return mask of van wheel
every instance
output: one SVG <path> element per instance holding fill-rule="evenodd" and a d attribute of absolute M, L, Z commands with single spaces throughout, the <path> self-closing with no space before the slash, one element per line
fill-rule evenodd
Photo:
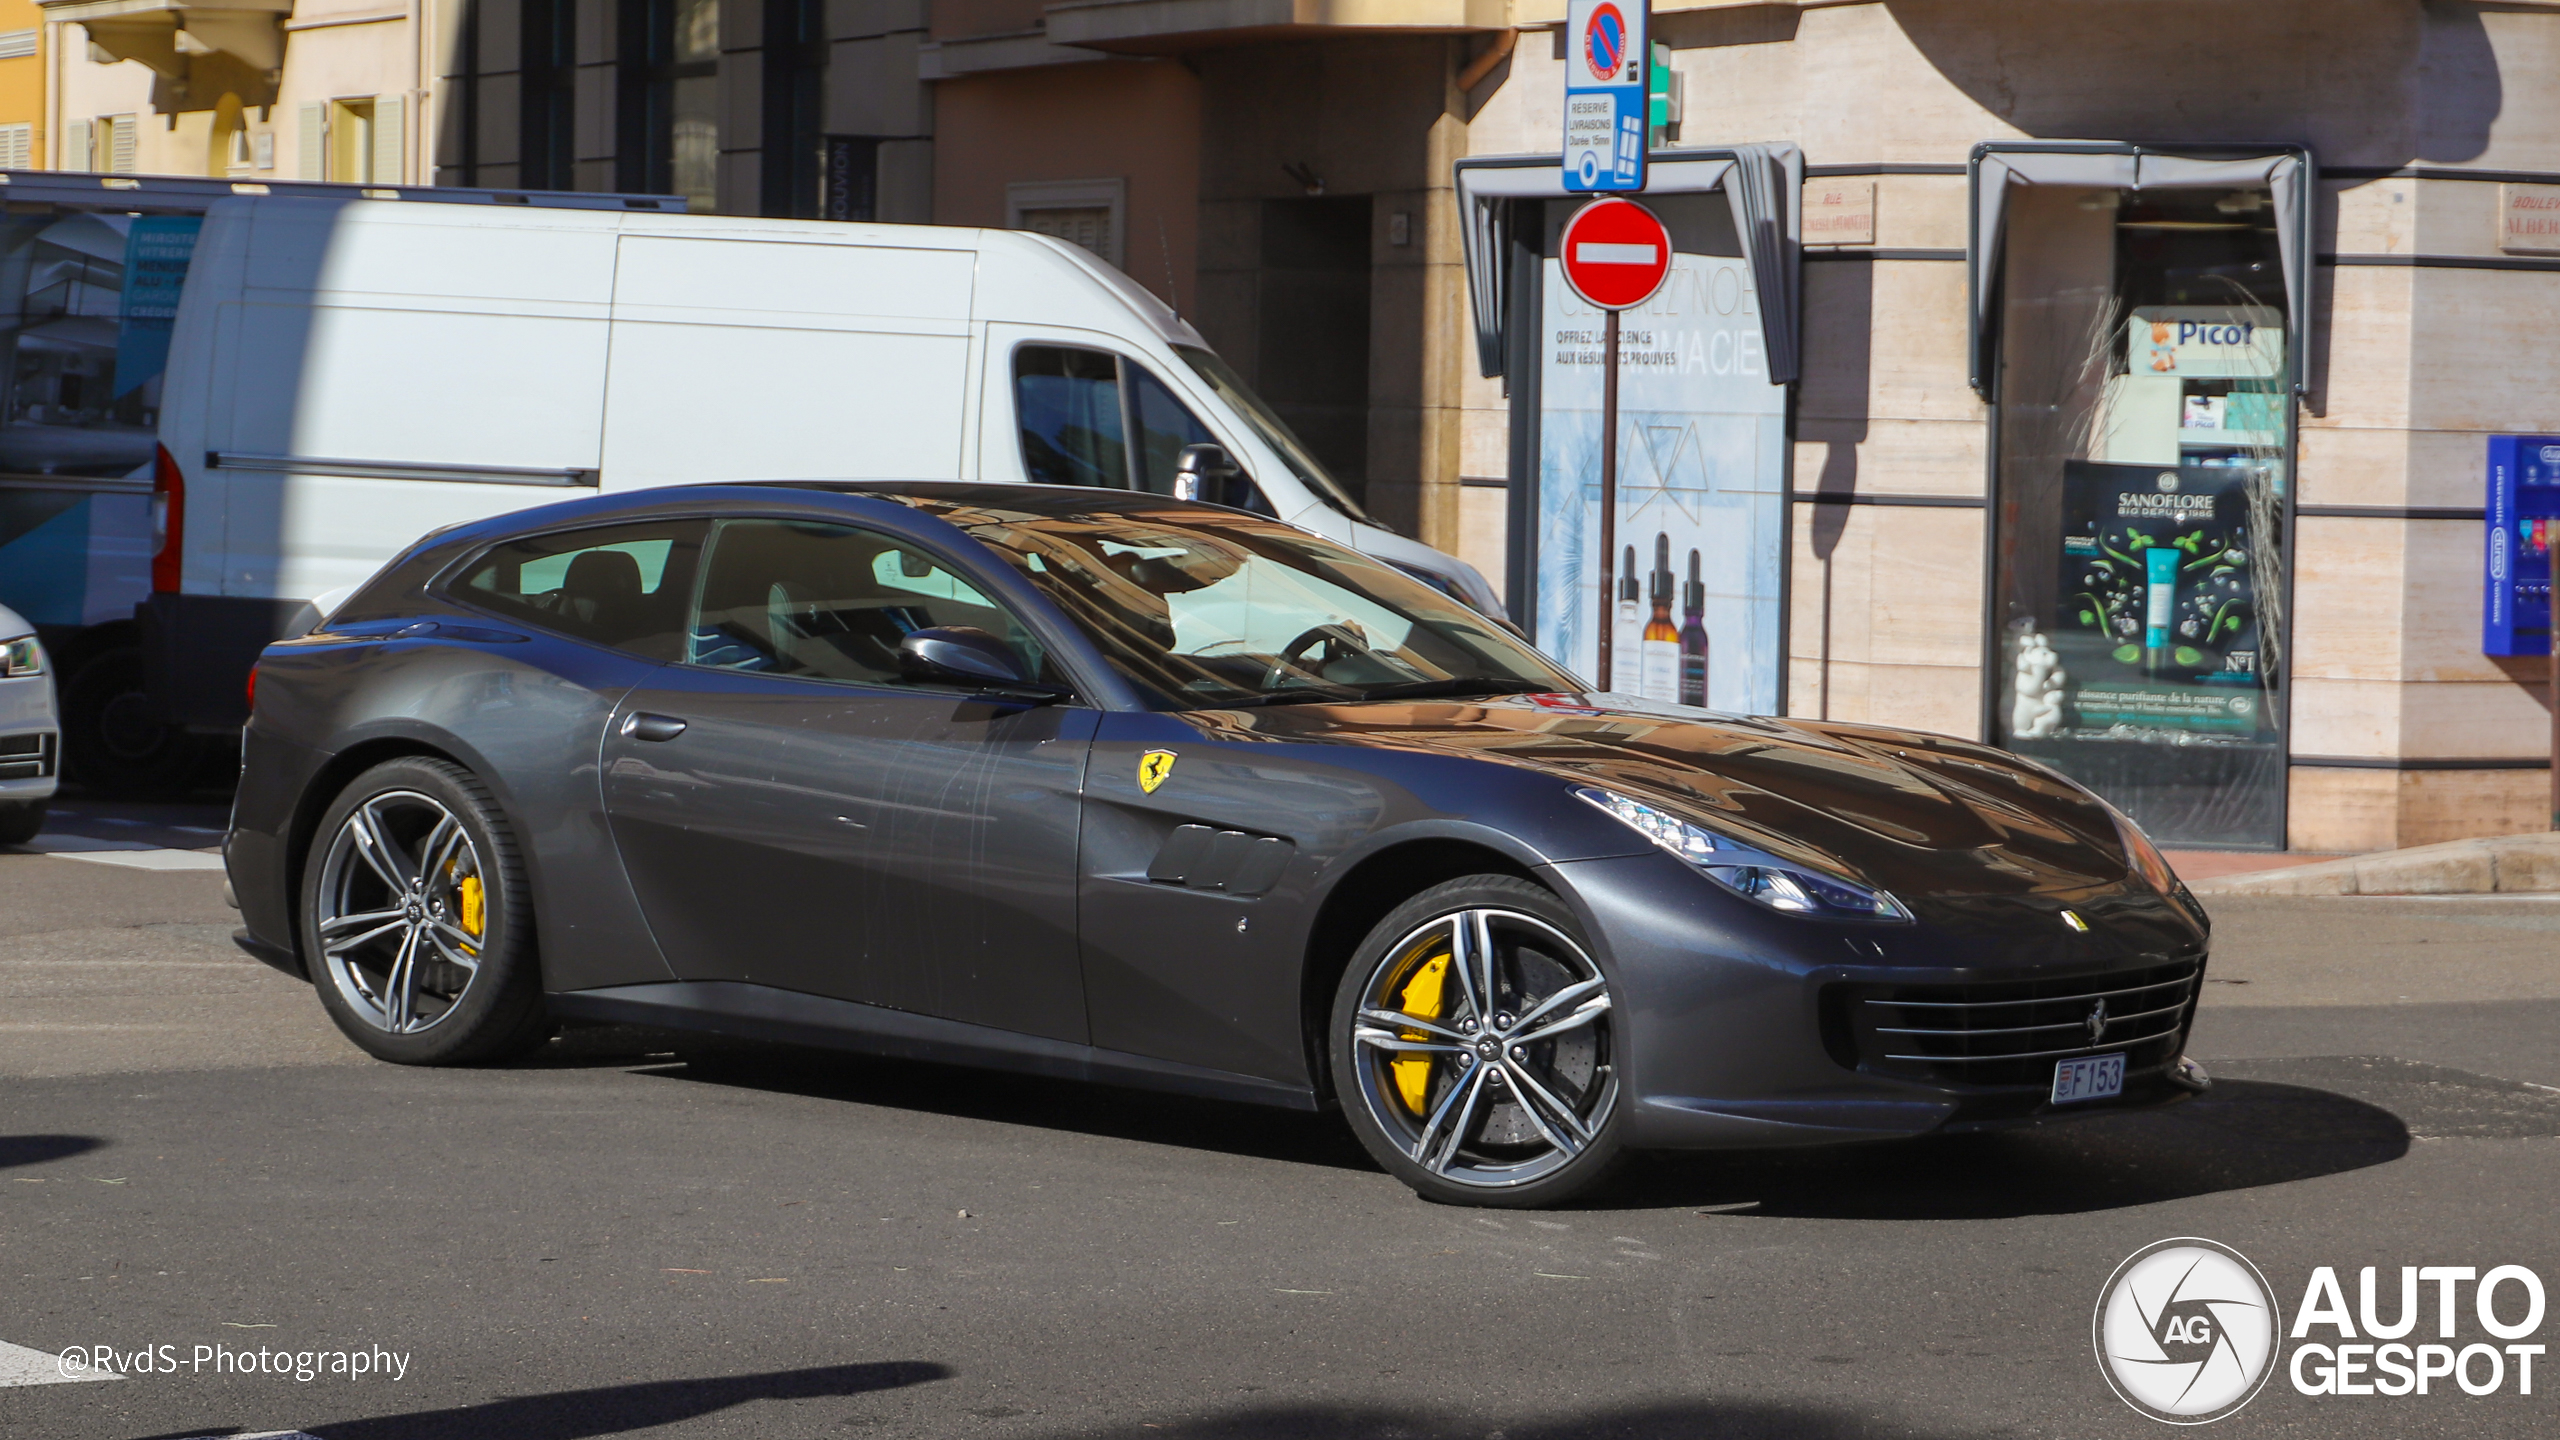
<path fill-rule="evenodd" d="M 69 678 L 61 693 L 65 778 L 118 798 L 159 798 L 178 795 L 188 789 L 210 749 L 209 739 L 161 722 L 144 687 L 144 662 L 140 649 L 127 647 L 101 653 Z"/>
<path fill-rule="evenodd" d="M 479 778 L 457 764 L 423 757 L 403 757 L 369 769 L 343 792 L 320 822 L 305 868 L 300 929 L 305 965 L 330 1016 L 350 1039 L 380 1059 L 414 1065 L 461 1065 L 514 1058 L 541 1044 L 549 1032 L 536 957 L 530 903 L 520 852 L 508 822 Z"/>
<path fill-rule="evenodd" d="M 1554 1205 L 1588 1192 L 1611 1178 L 1623 1155 L 1611 988 L 1571 913 L 1551 891 L 1515 876 L 1481 875 L 1453 880 L 1423 892 L 1381 921 L 1354 956 L 1337 991 L 1329 1032 L 1334 1090 L 1359 1141 L 1383 1167 L 1427 1199 L 1456 1204 L 1525 1208 Z"/>

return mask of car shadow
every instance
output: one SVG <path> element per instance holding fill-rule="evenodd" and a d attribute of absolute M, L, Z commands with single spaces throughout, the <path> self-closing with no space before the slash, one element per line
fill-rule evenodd
<path fill-rule="evenodd" d="M 0 1135 L 0 1169 L 45 1163 L 85 1153 L 103 1147 L 107 1142 L 97 1137 L 54 1134 L 28 1134 L 24 1135 Z"/>
<path fill-rule="evenodd" d="M 1616 1193 L 1592 1203 L 1598 1208 L 1697 1207 L 1734 1215 L 1876 1220 L 1998 1219 L 2095 1212 L 2299 1181 L 2388 1163 L 2408 1153 L 2411 1129 L 2392 1111 L 2327 1090 L 2266 1081 L 2222 1080 L 2207 1094 L 2167 1109 L 2096 1115 L 2046 1126 L 1878 1143 L 1780 1151 L 1714 1152 L 1650 1156 Z"/>
<path fill-rule="evenodd" d="M 326 1440 L 588 1440 L 697 1419 L 753 1402 L 838 1399 L 950 1378 L 951 1367 L 930 1362 L 888 1362 L 821 1367 L 746 1375 L 655 1381 L 503 1398 L 482 1404 L 321 1422 L 303 1427 Z M 198 1428 L 153 1439 L 213 1434 Z"/>
<path fill-rule="evenodd" d="M 888 1060 L 783 1046 L 691 1040 L 681 1063 L 636 1072 L 687 1081 L 755 1089 L 1330 1168 L 1378 1170 L 1337 1116 L 916 1061 Z"/>
<path fill-rule="evenodd" d="M 1962 1440 L 1963 1432 L 1919 1427 L 1874 1410 L 1814 1404 L 1718 1399 L 1600 1406 L 1569 1412 L 1499 1418 L 1405 1406 L 1269 1402 L 1181 1415 L 1144 1411 L 1123 1420 L 1062 1430 L 1007 1429 L 1010 1434 L 1074 1436 L 1079 1440 L 1487 1440 L 1696 1440 L 1702 1436 L 1750 1437 L 1754 1440 L 1859 1440 L 1890 1435 L 1897 1440 Z M 324 1440 L 591 1440 L 696 1418 L 756 1400 L 804 1400 L 846 1397 L 951 1376 L 947 1366 L 911 1363 L 841 1367 L 717 1379 L 659 1382 L 519 1397 L 482 1405 L 317 1423 L 306 1432 Z M 962 1425 L 1012 1421 L 1018 1428 L 1024 1408 L 1002 1404 L 950 1411 L 943 1419 Z M 771 1410 L 751 1417 L 763 1433 L 818 1433 L 815 1418 Z M 848 1420 L 830 1416 L 824 1433 L 868 1433 L 882 1421 L 858 1415 Z M 891 1372 L 865 1383 L 811 1377 L 858 1377 L 864 1372 Z M 148 1438 L 158 1440 L 223 1433 L 197 1430 Z"/>

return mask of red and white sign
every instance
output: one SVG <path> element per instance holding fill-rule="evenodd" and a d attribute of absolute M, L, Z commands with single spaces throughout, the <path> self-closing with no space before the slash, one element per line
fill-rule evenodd
<path fill-rule="evenodd" d="M 1641 305 L 1659 289 L 1669 272 L 1672 254 L 1671 238 L 1662 222 L 1648 208 L 1626 199 L 1604 198 L 1586 205 L 1569 220 L 1562 233 L 1561 264 L 1565 279 L 1584 300 L 1604 310 L 1625 310 Z"/>

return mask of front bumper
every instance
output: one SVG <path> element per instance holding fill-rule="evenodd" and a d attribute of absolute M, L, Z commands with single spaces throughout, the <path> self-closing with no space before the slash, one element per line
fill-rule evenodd
<path fill-rule="evenodd" d="M 1668 854 L 1555 864 L 1552 878 L 1578 911 L 1611 973 L 1627 1143 L 1638 1149 L 1759 1148 L 1889 1139 L 2073 1119 L 2177 1103 L 2194 1092 L 2173 1078 L 2203 979 L 2203 935 L 2163 900 L 2156 913 L 2128 901 L 2120 921 L 2086 935 L 2029 925 L 2012 934 L 1958 937 L 1926 925 L 1882 926 L 1810 921 L 1763 911 L 1725 892 Z M 1966 1068 L 1895 1060 L 1841 1023 L 1842 1006 L 1878 994 L 1921 995 L 1941 986 L 2003 1006 L 2019 991 L 2065 996 L 2117 989 L 2116 979 L 2154 977 L 2165 968 L 2183 969 L 2187 978 L 2172 1013 L 2115 1042 L 2020 1040 L 2012 1052 L 2025 1058 L 1986 1066 L 1995 1084 L 1944 1078 Z M 2058 1105 L 2050 1102 L 2051 1051 L 2128 1054 L 2124 1092 L 2115 1098 Z M 2034 1024 L 2063 1001 L 2023 1001 Z"/>
<path fill-rule="evenodd" d="M 61 748 L 55 697 L 50 675 L 39 673 L 0 680 L 0 801 L 15 802 L 46 799 L 57 789 Z"/>

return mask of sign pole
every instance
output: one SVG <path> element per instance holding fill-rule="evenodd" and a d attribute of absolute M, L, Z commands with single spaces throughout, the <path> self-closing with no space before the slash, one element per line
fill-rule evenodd
<path fill-rule="evenodd" d="M 1612 308 L 1605 312 L 1604 370 L 1601 420 L 1600 485 L 1600 551 L 1599 555 L 1597 684 L 1603 693 L 1613 688 L 1614 609 L 1612 591 L 1615 580 L 1619 387 L 1620 310 Z M 2555 815 L 2560 817 L 2560 771 L 2555 771 Z M 2555 659 L 2555 677 L 2560 677 L 2560 659 Z M 2555 695 L 2560 697 L 2560 678 L 2555 678 Z M 2555 737 L 2560 737 L 2560 722 L 2555 722 Z M 2560 658 L 2560 647 L 2555 647 L 2555 656 Z"/>
<path fill-rule="evenodd" d="M 1621 312 L 1644 304 L 1658 291 L 1670 272 L 1672 238 L 1658 217 L 1639 204 L 1620 198 L 1602 198 L 1585 205 L 1566 222 L 1558 242 L 1562 278 L 1582 300 L 1603 312 L 1604 328 L 1600 452 L 1600 499 L 1596 671 L 1597 688 L 1604 692 L 1614 689 L 1613 571 L 1617 558 L 1617 524 L 1621 333 Z"/>

